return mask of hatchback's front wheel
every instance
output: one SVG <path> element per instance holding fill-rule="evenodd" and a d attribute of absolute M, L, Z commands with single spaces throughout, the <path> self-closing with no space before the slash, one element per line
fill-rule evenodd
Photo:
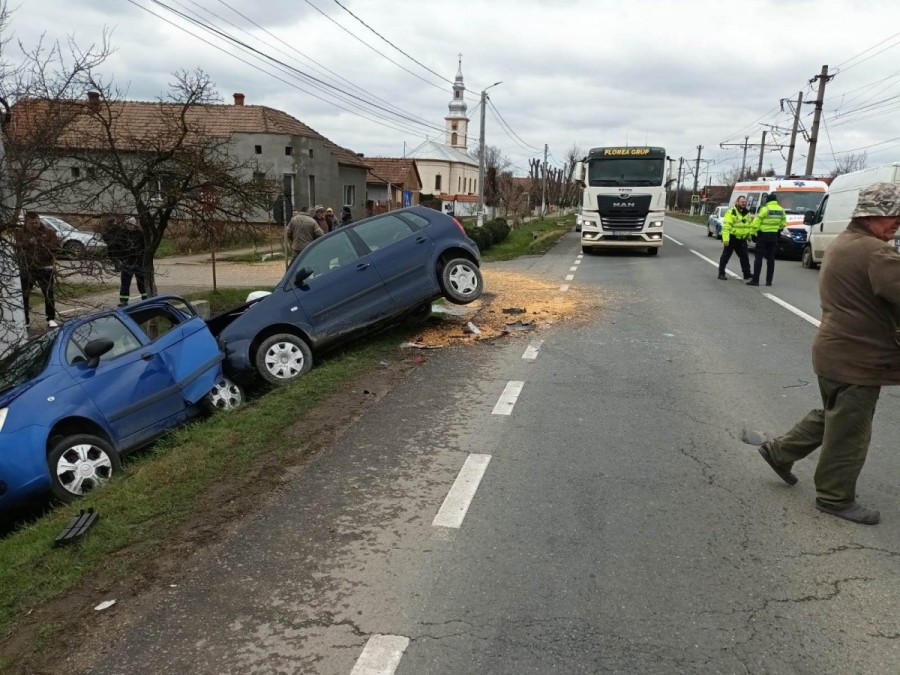
<path fill-rule="evenodd" d="M 476 264 L 469 260 L 461 258 L 449 261 L 443 268 L 441 272 L 441 287 L 442 293 L 447 299 L 456 304 L 469 304 L 480 297 L 483 289 L 483 280 L 480 270 Z"/>
<path fill-rule="evenodd" d="M 292 334 L 277 334 L 264 339 L 256 351 L 255 360 L 256 369 L 262 378 L 269 383 L 279 385 L 292 380 L 308 372 L 312 366 L 312 354 L 310 348 L 302 338 Z"/>
<path fill-rule="evenodd" d="M 120 457 L 111 444 L 104 439 L 90 434 L 79 434 L 60 439 L 52 448 L 48 455 L 48 464 L 51 480 L 51 493 L 62 502 L 70 502 L 83 496 L 85 493 L 100 487 L 110 480 L 112 476 L 121 469 Z"/>

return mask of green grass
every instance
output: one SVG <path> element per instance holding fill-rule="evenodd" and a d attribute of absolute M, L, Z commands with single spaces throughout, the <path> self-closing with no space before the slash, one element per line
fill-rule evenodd
<path fill-rule="evenodd" d="M 521 255 L 540 254 L 551 248 L 556 241 L 574 228 L 575 216 L 571 215 L 561 218 L 548 218 L 530 221 L 522 224 L 512 230 L 506 240 L 491 247 L 483 253 L 484 261 L 489 262 L 513 259 Z"/>
<path fill-rule="evenodd" d="M 670 217 L 706 226 L 709 215 L 691 215 L 683 213 L 667 212 L 666 215 Z"/>
<path fill-rule="evenodd" d="M 249 253 L 222 256 L 218 258 L 221 262 L 240 263 L 257 263 L 279 261 L 284 261 L 284 253 L 277 248 L 274 252 L 261 250 Z M 263 260 L 263 256 L 267 256 L 266 260 Z"/>
<path fill-rule="evenodd" d="M 64 282 L 57 285 L 56 290 L 56 302 L 75 299 L 95 294 L 118 289 L 118 284 L 112 283 L 103 283 L 81 282 L 76 283 Z M 41 308 L 43 301 L 42 295 L 37 287 L 30 293 L 30 303 L 32 308 Z"/>
<path fill-rule="evenodd" d="M 43 604 L 67 593 L 87 578 L 110 586 L 124 579 L 139 561 L 156 556 L 183 522 L 194 514 L 205 493 L 224 479 L 252 472 L 254 464 L 267 457 L 285 458 L 303 442 L 283 431 L 297 424 L 299 418 L 357 376 L 389 357 L 406 334 L 398 329 L 350 350 L 336 353 L 297 382 L 275 390 L 235 412 L 219 414 L 174 431 L 138 457 L 127 461 L 121 474 L 105 488 L 89 495 L 78 503 L 54 509 L 45 516 L 0 540 L 0 639 L 6 640 L 26 615 Z M 74 513 L 85 507 L 94 507 L 101 515 L 99 522 L 80 543 L 57 549 L 51 547 L 55 537 Z M 52 639 L 53 630 L 42 632 L 35 641 Z M 12 665 L 0 663 L 0 673 Z"/>

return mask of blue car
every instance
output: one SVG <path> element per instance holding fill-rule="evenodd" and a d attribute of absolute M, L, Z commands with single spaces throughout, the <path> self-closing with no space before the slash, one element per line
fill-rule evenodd
<path fill-rule="evenodd" d="M 17 348 L 0 362 L 0 510 L 48 490 L 61 501 L 70 501 L 107 482 L 120 468 L 121 456 L 154 440 L 167 430 L 197 414 L 200 404 L 230 409 L 241 402 L 242 392 L 222 376 L 223 353 L 201 317 L 181 297 L 155 297 L 122 309 L 105 311 L 74 319 Z"/>
<path fill-rule="evenodd" d="M 233 309 L 209 321 L 212 332 L 219 337 L 226 354 L 225 375 L 241 383 L 258 376 L 273 384 L 281 384 L 303 375 L 312 367 L 313 353 L 349 340 L 360 334 L 412 315 L 429 316 L 433 299 L 443 296 L 456 304 L 467 304 L 480 297 L 483 287 L 478 248 L 455 219 L 429 208 L 411 207 L 359 221 L 317 239 L 299 254 L 271 294 Z"/>

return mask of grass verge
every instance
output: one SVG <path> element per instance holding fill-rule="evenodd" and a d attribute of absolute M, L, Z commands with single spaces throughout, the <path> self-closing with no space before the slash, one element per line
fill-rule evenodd
<path fill-rule="evenodd" d="M 530 221 L 518 226 L 512 230 L 506 240 L 491 247 L 482 254 L 483 260 L 489 262 L 508 260 L 524 255 L 542 253 L 551 248 L 556 241 L 574 228 L 575 215 L 559 218 L 548 218 Z"/>
<path fill-rule="evenodd" d="M 408 331 L 398 328 L 370 341 L 332 355 L 298 382 L 275 390 L 235 412 L 218 414 L 174 431 L 139 456 L 128 461 L 116 480 L 78 503 L 58 508 L 0 540 L 0 641 L 6 642 L 31 612 L 73 590 L 83 582 L 100 585 L 99 592 L 127 578 L 134 569 L 165 550 L 176 530 L 195 514 L 209 492 L 237 476 L 252 475 L 255 463 L 296 453 L 299 440 L 284 431 L 355 377 L 374 368 L 380 361 L 396 353 L 398 342 L 408 337 Z M 94 507 L 102 518 L 81 542 L 58 550 L 52 547 L 53 540 L 73 514 L 85 507 Z M 40 650 L 53 638 L 54 628 L 39 631 L 28 644 L 18 644 L 20 651 Z M 12 668 L 13 661 L 0 661 L 0 673 Z"/>
<path fill-rule="evenodd" d="M 709 215 L 693 215 L 676 212 L 667 212 L 666 215 L 673 218 L 690 222 L 706 226 Z"/>
<path fill-rule="evenodd" d="M 218 259 L 223 262 L 236 263 L 260 263 L 267 262 L 284 261 L 284 253 L 276 248 L 274 251 L 263 250 L 246 253 L 222 256 Z"/>
<path fill-rule="evenodd" d="M 226 310 L 245 303 L 250 292 L 262 290 L 271 291 L 273 287 L 267 286 L 259 286 L 255 287 L 221 288 L 216 291 L 205 291 L 186 294 L 184 297 L 190 301 L 201 300 L 205 300 L 209 303 L 210 311 L 210 315 L 214 316 Z"/>
<path fill-rule="evenodd" d="M 118 284 L 114 283 L 77 282 L 77 283 L 62 282 L 58 284 L 55 290 L 57 303 L 118 289 Z M 41 306 L 38 304 L 43 302 L 42 296 L 39 290 L 36 289 L 32 291 L 30 301 L 32 308 Z"/>

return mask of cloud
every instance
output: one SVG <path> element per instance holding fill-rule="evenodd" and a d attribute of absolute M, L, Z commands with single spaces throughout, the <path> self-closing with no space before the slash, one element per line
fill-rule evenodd
<path fill-rule="evenodd" d="M 816 170 L 827 173 L 834 159 L 830 154 L 900 137 L 900 98 L 893 109 L 890 97 L 900 95 L 900 77 L 892 77 L 900 47 L 849 59 L 889 36 L 900 19 L 900 4 L 887 2 L 747 0 L 741 4 L 636 0 L 631 2 L 472 0 L 454 14 L 446 3 L 405 0 L 348 0 L 345 4 L 364 21 L 441 76 L 432 74 L 390 47 L 331 0 L 257 2 L 244 0 L 160 0 L 181 12 L 196 15 L 292 66 L 352 93 L 349 103 L 336 91 L 325 93 L 293 71 L 279 72 L 273 63 L 262 63 L 185 22 L 149 0 L 134 0 L 139 6 L 119 0 L 31 0 L 16 9 L 13 24 L 17 37 L 33 44 L 43 31 L 51 39 L 97 42 L 102 26 L 112 27 L 115 52 L 103 69 L 136 98 L 151 99 L 161 94 L 176 69 L 200 67 L 209 72 L 227 102 L 235 90 L 247 94 L 247 104 L 266 104 L 286 110 L 338 143 L 368 155 L 398 155 L 427 136 L 440 137 L 460 51 L 473 112 L 481 87 L 501 79 L 503 84 L 491 90 L 491 100 L 520 138 L 536 149 L 547 143 L 559 160 L 574 142 L 584 148 L 625 142 L 663 145 L 673 157 L 695 157 L 697 145 L 704 145 L 704 157 L 714 160 L 713 175 L 740 161 L 741 149 L 719 149 L 719 142 L 757 141 L 763 128 L 757 120 L 786 129 L 793 120 L 788 109 L 781 111 L 780 98 L 815 97 L 807 83 L 825 62 L 833 66 L 847 62 L 826 89 L 825 120 L 817 155 Z M 537 153 L 508 136 L 489 110 L 486 138 L 522 164 Z M 403 110 L 403 115 L 428 122 L 429 128 L 373 109 L 361 112 L 362 101 Z M 870 164 L 893 160 L 900 145 L 885 144 L 870 149 Z M 766 154 L 777 169 L 784 167 L 779 152 Z M 265 28 L 260 30 L 231 10 L 229 5 Z M 374 117 L 403 130 L 389 129 L 363 117 Z M 810 126 L 812 106 L 804 106 L 803 123 Z M 478 125 L 476 110 L 469 139 L 476 140 Z M 170 25 L 139 7 L 155 12 L 183 29 Z M 198 35 L 220 47 L 221 51 L 199 40 Z M 773 137 L 786 143 L 785 133 Z"/>

